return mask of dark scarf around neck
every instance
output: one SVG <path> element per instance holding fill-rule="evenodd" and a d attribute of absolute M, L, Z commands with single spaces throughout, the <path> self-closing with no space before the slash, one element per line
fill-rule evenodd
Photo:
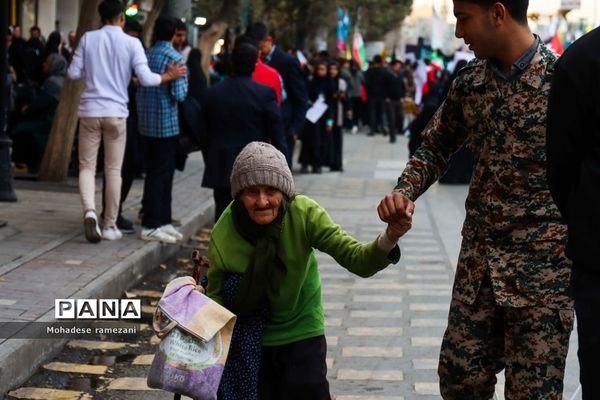
<path fill-rule="evenodd" d="M 286 211 L 283 203 L 280 207 L 277 218 L 271 223 L 264 225 L 258 224 L 251 219 L 242 202 L 237 199 L 232 203 L 232 216 L 234 225 L 239 234 L 248 242 L 255 246 L 255 252 L 241 280 L 235 300 L 233 312 L 241 316 L 259 313 L 268 293 L 278 295 L 280 287 L 286 275 L 286 266 L 277 254 L 278 245 L 281 234 L 283 217 Z"/>

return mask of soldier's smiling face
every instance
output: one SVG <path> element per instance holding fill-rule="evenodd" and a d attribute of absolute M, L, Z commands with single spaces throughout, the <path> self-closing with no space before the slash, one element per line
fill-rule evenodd
<path fill-rule="evenodd" d="M 454 0 L 454 14 L 457 20 L 456 24 L 455 35 L 458 38 L 462 38 L 469 47 L 470 50 L 474 52 L 476 57 L 480 59 L 486 59 L 494 56 L 493 51 L 494 45 L 493 40 L 495 28 L 492 10 L 481 6 L 474 2 L 468 1 Z"/>

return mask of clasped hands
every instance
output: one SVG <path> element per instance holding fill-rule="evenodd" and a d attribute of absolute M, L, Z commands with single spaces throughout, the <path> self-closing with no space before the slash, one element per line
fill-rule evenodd
<path fill-rule="evenodd" d="M 412 218 L 415 206 L 413 202 L 405 196 L 397 192 L 393 192 L 390 194 L 385 196 L 381 201 L 377 208 L 378 214 L 382 221 L 388 223 L 386 230 L 386 234 L 391 241 L 396 241 L 412 228 Z"/>

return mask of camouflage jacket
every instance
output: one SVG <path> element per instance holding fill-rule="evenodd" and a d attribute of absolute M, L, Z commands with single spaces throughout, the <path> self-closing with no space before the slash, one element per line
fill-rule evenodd
<path fill-rule="evenodd" d="M 564 253 L 567 231 L 547 186 L 545 170 L 545 131 L 547 102 L 556 55 L 541 43 L 531 63 L 520 75 L 510 82 L 498 82 L 487 61 L 474 60 L 465 67 L 454 82 L 446 100 L 440 107 L 423 132 L 423 143 L 402 174 L 395 189 L 414 201 L 445 172 L 450 156 L 466 143 L 477 159 L 466 203 L 466 218 L 462 230 L 463 240 L 456 273 L 453 295 L 456 299 L 470 304 L 474 302 L 486 270 L 491 278 L 497 304 L 518 307 L 544 304 L 559 308 L 571 306 L 567 292 L 570 273 L 570 264 Z"/>

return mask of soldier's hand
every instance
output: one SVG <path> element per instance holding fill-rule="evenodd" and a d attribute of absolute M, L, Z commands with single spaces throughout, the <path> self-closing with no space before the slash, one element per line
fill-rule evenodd
<path fill-rule="evenodd" d="M 384 197 L 377 208 L 378 214 L 381 220 L 386 223 L 403 225 L 412 223 L 412 217 L 414 210 L 414 203 L 409 199 L 403 195 L 397 192 L 392 192 L 392 193 Z"/>

